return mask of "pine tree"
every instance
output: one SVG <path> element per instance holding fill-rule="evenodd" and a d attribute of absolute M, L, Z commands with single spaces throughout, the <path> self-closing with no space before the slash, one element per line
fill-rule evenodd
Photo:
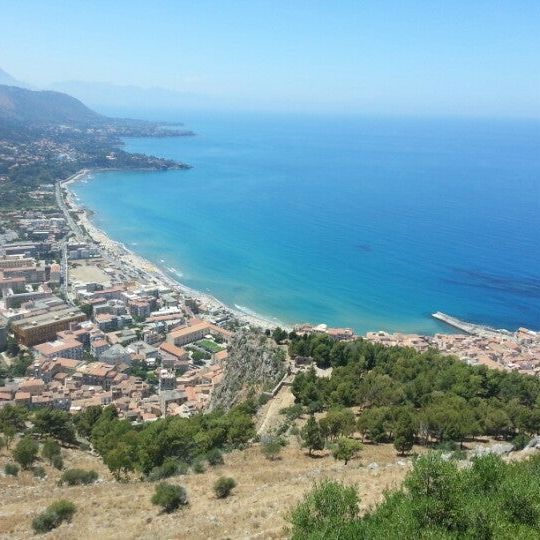
<path fill-rule="evenodd" d="M 324 440 L 321 429 L 313 414 L 312 414 L 302 429 L 301 434 L 305 447 L 309 449 L 309 455 L 312 455 L 312 450 L 322 450 L 324 447 Z"/>

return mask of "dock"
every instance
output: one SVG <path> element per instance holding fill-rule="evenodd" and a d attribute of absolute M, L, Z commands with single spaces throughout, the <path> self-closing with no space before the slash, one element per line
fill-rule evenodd
<path fill-rule="evenodd" d="M 450 326 L 468 334 L 484 337 L 496 336 L 498 337 L 505 336 L 509 338 L 513 338 L 513 334 L 507 330 L 503 329 L 496 329 L 486 326 L 467 322 L 439 311 L 432 314 L 432 317 Z"/>

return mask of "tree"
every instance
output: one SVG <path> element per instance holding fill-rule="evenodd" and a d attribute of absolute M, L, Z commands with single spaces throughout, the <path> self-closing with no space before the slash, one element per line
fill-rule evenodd
<path fill-rule="evenodd" d="M 86 303 L 79 306 L 80 310 L 85 314 L 88 319 L 89 319 L 92 317 L 93 311 L 93 306 L 90 304 L 86 304 Z"/>
<path fill-rule="evenodd" d="M 303 427 L 301 431 L 301 436 L 305 447 L 308 448 L 309 454 L 311 456 L 313 450 L 322 450 L 324 447 L 324 440 L 321 429 L 313 414 L 311 414 L 306 423 Z"/>
<path fill-rule="evenodd" d="M 282 440 L 278 437 L 271 435 L 266 435 L 261 438 L 261 448 L 262 452 L 266 459 L 273 460 L 277 459 L 283 447 Z"/>
<path fill-rule="evenodd" d="M 233 478 L 229 477 L 221 477 L 216 480 L 214 487 L 214 492 L 217 498 L 225 498 L 229 496 L 233 488 L 236 487 L 236 482 Z"/>
<path fill-rule="evenodd" d="M 77 413 L 73 417 L 73 421 L 79 434 L 83 437 L 88 438 L 90 437 L 94 426 L 101 416 L 103 411 L 103 407 L 98 405 L 92 405 Z"/>
<path fill-rule="evenodd" d="M 133 448 L 124 443 L 119 443 L 116 447 L 107 453 L 104 457 L 104 462 L 107 466 L 117 481 L 121 481 L 122 477 L 127 480 L 128 473 L 134 470 L 135 459 Z"/>
<path fill-rule="evenodd" d="M 413 446 L 415 438 L 415 425 L 411 416 L 407 414 L 403 414 L 399 419 L 395 427 L 394 444 L 395 449 L 402 455 L 411 450 Z"/>
<path fill-rule="evenodd" d="M 376 443 L 383 442 L 387 437 L 387 432 L 386 425 L 389 421 L 390 410 L 386 407 L 373 407 L 363 411 L 358 421 L 357 425 L 358 429 L 363 436 L 367 436 L 372 442 Z"/>
<path fill-rule="evenodd" d="M 155 486 L 155 492 L 151 500 L 154 505 L 158 505 L 162 507 L 163 511 L 169 513 L 174 511 L 180 507 L 185 505 L 188 503 L 186 490 L 182 486 L 170 484 L 170 483 L 163 482 Z"/>
<path fill-rule="evenodd" d="M 288 333 L 280 327 L 276 327 L 272 333 L 272 336 L 276 344 L 281 344 L 284 340 L 288 338 Z"/>
<path fill-rule="evenodd" d="M 13 377 L 24 377 L 27 373 L 28 367 L 32 364 L 33 360 L 33 355 L 26 351 L 21 351 L 18 355 L 15 360 L 10 367 L 10 375 Z"/>
<path fill-rule="evenodd" d="M 327 413 L 325 417 L 321 419 L 320 424 L 323 434 L 328 438 L 333 439 L 341 435 L 347 436 L 354 432 L 356 425 L 354 413 L 349 409 L 332 409 Z"/>
<path fill-rule="evenodd" d="M 12 442 L 16 434 L 16 429 L 11 426 L 7 426 L 3 428 L 3 429 L 5 444 L 6 448 L 9 449 Z"/>
<path fill-rule="evenodd" d="M 44 443 L 42 448 L 41 455 L 43 458 L 48 460 L 52 465 L 56 458 L 61 455 L 61 450 L 60 446 L 57 441 L 51 438 L 47 438 Z"/>
<path fill-rule="evenodd" d="M 33 421 L 34 425 L 34 431 L 42 436 L 46 435 L 66 443 L 72 444 L 76 442 L 75 429 L 71 417 L 67 412 L 55 409 L 44 408 L 39 410 L 35 413 Z"/>
<path fill-rule="evenodd" d="M 344 461 L 344 464 L 347 465 L 348 461 L 356 456 L 360 452 L 362 448 L 362 444 L 357 440 L 345 437 L 340 437 L 337 441 L 335 449 L 333 451 L 333 455 L 334 459 Z"/>
<path fill-rule="evenodd" d="M 37 457 L 39 447 L 38 443 L 29 437 L 23 437 L 17 444 L 13 452 L 13 458 L 20 464 L 23 469 L 27 469 L 33 464 Z"/>
<path fill-rule="evenodd" d="M 15 338 L 11 336 L 8 335 L 7 340 L 7 344 L 6 351 L 9 356 L 13 357 L 17 355 L 19 355 L 18 354 L 20 350 L 19 346 Z"/>
<path fill-rule="evenodd" d="M 28 415 L 27 410 L 22 407 L 15 405 L 6 405 L 0 409 L 0 430 L 6 435 L 6 429 L 11 428 L 9 431 L 15 433 L 23 431 L 26 429 L 26 420 Z"/>
<path fill-rule="evenodd" d="M 305 496 L 303 500 L 289 515 L 289 519 L 292 525 L 292 540 L 302 540 L 311 538 L 330 539 L 338 539 L 361 538 L 357 524 L 359 519 L 359 499 L 355 488 L 351 486 L 345 486 L 336 481 L 326 480 L 319 484 L 315 484 L 314 488 Z"/>

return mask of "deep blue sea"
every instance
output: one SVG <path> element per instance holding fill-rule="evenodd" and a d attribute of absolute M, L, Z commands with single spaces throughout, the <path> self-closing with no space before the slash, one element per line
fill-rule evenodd
<path fill-rule="evenodd" d="M 436 309 L 467 320 L 512 329 L 522 325 L 540 330 L 540 123 L 523 121 L 382 119 L 325 115 L 193 114 L 186 118 L 186 127 L 196 132 L 196 137 L 127 140 L 127 149 L 181 160 L 194 166 L 188 171 L 102 173 L 73 188 L 83 204 L 95 211 L 95 223 L 121 242 L 161 266 L 182 274 L 182 281 L 193 288 L 210 292 L 220 299 L 287 323 L 307 321 L 354 327 L 357 331 L 378 330 L 434 332 L 448 329 L 429 317 Z"/>

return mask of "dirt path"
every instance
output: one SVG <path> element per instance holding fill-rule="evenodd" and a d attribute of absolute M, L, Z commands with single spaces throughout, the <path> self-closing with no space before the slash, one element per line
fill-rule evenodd
<path fill-rule="evenodd" d="M 283 422 L 285 418 L 279 411 L 283 408 L 293 405 L 295 399 L 290 386 L 284 385 L 276 395 L 264 407 L 260 418 L 257 422 L 257 433 L 260 435 L 270 433 L 276 430 Z"/>

